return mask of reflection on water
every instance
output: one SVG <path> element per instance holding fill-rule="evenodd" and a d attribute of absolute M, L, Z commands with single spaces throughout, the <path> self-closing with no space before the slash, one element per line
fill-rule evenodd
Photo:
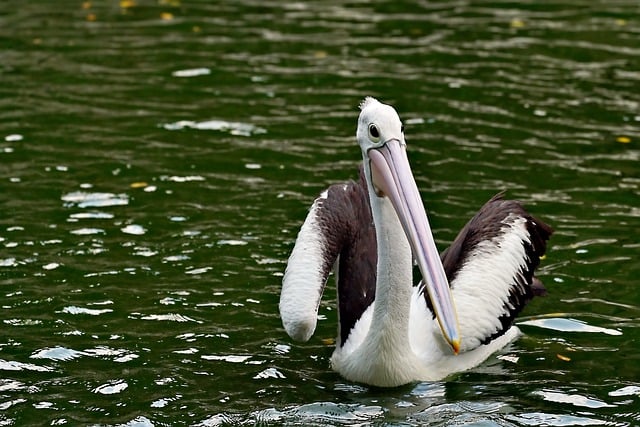
<path fill-rule="evenodd" d="M 569 318 L 555 318 L 533 319 L 517 323 L 520 325 L 527 325 L 550 329 L 562 332 L 579 332 L 600 333 L 618 336 L 623 334 L 618 330 L 589 325 L 585 322 Z"/>
<path fill-rule="evenodd" d="M 197 0 L 170 1 L 58 2 L 34 1 L 18 5 L 0 3 L 0 82 L 0 287 L 3 334 L 0 340 L 0 425 L 83 424 L 146 426 L 268 424 L 341 425 L 386 423 L 408 425 L 634 425 L 640 422 L 638 335 L 640 302 L 637 295 L 640 175 L 640 106 L 637 101 L 640 11 L 635 1 L 601 2 L 389 2 L 264 3 L 247 1 L 218 4 Z M 304 346 L 288 341 L 277 315 L 279 284 L 288 253 L 311 200 L 330 183 L 355 178 L 360 155 L 353 138 L 358 103 L 367 94 L 395 105 L 405 122 L 411 160 L 441 248 L 451 241 L 468 218 L 493 194 L 504 189 L 557 229 L 539 273 L 550 294 L 532 303 L 518 323 L 526 335 L 480 367 L 444 381 L 383 390 L 347 383 L 329 370 L 330 341 L 336 334 L 335 290 L 330 286 L 322 306 L 316 336 Z"/>
<path fill-rule="evenodd" d="M 519 425 L 530 426 L 586 426 L 597 425 L 595 426 L 609 425 L 614 424 L 605 420 L 584 416 L 564 415 L 540 413 L 528 413 L 515 416 L 508 416 L 507 419 L 511 421 L 515 422 Z"/>
<path fill-rule="evenodd" d="M 209 130 L 225 132 L 238 136 L 250 136 L 254 134 L 261 134 L 266 133 L 266 130 L 248 123 L 236 122 L 229 122 L 221 120 L 211 120 L 200 122 L 196 122 L 185 120 L 164 124 L 163 127 L 168 130 L 180 130 L 188 128 L 200 130 Z"/>
<path fill-rule="evenodd" d="M 552 402 L 569 404 L 574 406 L 594 409 L 606 407 L 615 407 L 618 405 L 610 405 L 598 399 L 594 399 L 578 394 L 571 394 L 555 391 L 542 390 L 535 392 L 535 394 L 541 396 L 544 400 Z"/>

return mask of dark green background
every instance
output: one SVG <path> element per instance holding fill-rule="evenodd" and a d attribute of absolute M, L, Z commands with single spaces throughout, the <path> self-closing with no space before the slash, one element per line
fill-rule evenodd
<path fill-rule="evenodd" d="M 269 423 L 427 425 L 635 425 L 640 423 L 639 313 L 640 231 L 640 7 L 637 1 L 344 1 L 298 2 L 155 0 L 0 2 L 0 425 L 205 425 Z M 411 160 L 440 248 L 446 247 L 476 208 L 503 188 L 557 229 L 539 273 L 550 294 L 532 303 L 519 320 L 524 337 L 474 370 L 440 381 L 380 391 L 347 382 L 329 370 L 330 340 L 336 334 L 335 289 L 327 287 L 318 328 L 310 343 L 293 344 L 282 330 L 277 311 L 281 275 L 297 231 L 313 198 L 328 184 L 356 177 L 360 154 L 354 138 L 358 102 L 368 94 L 395 105 L 405 122 Z M 204 74 L 183 78 L 175 72 L 204 68 Z"/>

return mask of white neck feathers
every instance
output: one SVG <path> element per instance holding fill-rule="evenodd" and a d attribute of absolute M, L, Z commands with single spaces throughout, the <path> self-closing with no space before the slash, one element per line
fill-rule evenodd
<path fill-rule="evenodd" d="M 372 213 L 376 229 L 378 256 L 376 295 L 371 327 L 366 341 L 376 342 L 384 348 L 384 344 L 393 345 L 389 350 L 394 352 L 408 350 L 409 345 L 409 316 L 412 292 L 412 258 L 410 246 L 397 215 L 389 199 L 385 197 L 377 197 L 374 192 L 370 192 Z"/>

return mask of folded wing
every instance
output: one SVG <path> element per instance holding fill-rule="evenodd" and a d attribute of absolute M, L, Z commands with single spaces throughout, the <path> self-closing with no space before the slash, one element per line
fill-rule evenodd
<path fill-rule="evenodd" d="M 294 340 L 307 341 L 315 331 L 319 304 L 327 280 L 336 260 L 340 259 L 337 272 L 339 316 L 340 324 L 339 337 L 340 345 L 345 342 L 352 327 L 375 298 L 376 256 L 375 234 L 364 177 L 362 173 L 359 181 L 333 185 L 321 194 L 314 202 L 298 235 L 284 274 L 279 306 L 281 318 L 286 331 Z"/>
<path fill-rule="evenodd" d="M 499 193 L 486 203 L 474 217 L 465 225 L 452 244 L 442 255 L 443 264 L 452 289 L 462 335 L 462 351 L 469 351 L 502 335 L 511 327 L 516 317 L 533 297 L 545 293 L 542 284 L 533 274 L 546 250 L 546 243 L 553 231 L 551 227 L 531 215 L 516 201 L 503 199 L 503 194 Z"/>

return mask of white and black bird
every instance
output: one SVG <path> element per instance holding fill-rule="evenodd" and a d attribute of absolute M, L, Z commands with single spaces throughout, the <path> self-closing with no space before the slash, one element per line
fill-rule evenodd
<path fill-rule="evenodd" d="M 285 330 L 294 340 L 307 341 L 315 331 L 320 300 L 329 275 L 335 264 L 338 295 L 339 327 L 335 350 L 331 359 L 332 368 L 349 380 L 384 387 L 398 386 L 415 381 L 440 379 L 475 366 L 519 335 L 514 319 L 534 296 L 544 292 L 544 287 L 534 275 L 553 228 L 529 214 L 518 201 L 504 200 L 501 193 L 490 199 L 465 226 L 448 249 L 439 256 L 421 198 L 409 165 L 402 123 L 394 108 L 368 96 L 362 103 L 357 130 L 357 139 L 364 159 L 359 180 L 330 186 L 314 202 L 300 231 L 289 259 L 283 279 L 279 308 Z M 413 282 L 414 259 L 424 278 L 417 287 Z"/>

